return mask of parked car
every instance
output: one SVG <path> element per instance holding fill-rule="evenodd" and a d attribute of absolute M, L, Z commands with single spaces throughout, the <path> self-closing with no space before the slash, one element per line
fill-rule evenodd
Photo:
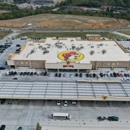
<path fill-rule="evenodd" d="M 6 100 L 7 99 L 2 99 L 1 102 L 1 104 L 4 104 Z"/>
<path fill-rule="evenodd" d="M 60 106 L 60 100 L 57 100 L 57 105 Z"/>
<path fill-rule="evenodd" d="M 5 67 L 0 67 L 0 70 L 5 70 Z"/>
<path fill-rule="evenodd" d="M 109 116 L 108 119 L 110 121 L 119 121 L 119 117 L 113 116 Z"/>
<path fill-rule="evenodd" d="M 67 107 L 68 105 L 68 101 L 64 101 L 64 106 Z"/>
<path fill-rule="evenodd" d="M 82 77 L 82 73 L 81 74 L 80 72 L 79 77 Z"/>
<path fill-rule="evenodd" d="M 64 72 L 63 77 L 66 77 L 66 74 Z"/>
<path fill-rule="evenodd" d="M 59 77 L 61 77 L 61 73 L 59 73 Z"/>
<path fill-rule="evenodd" d="M 32 73 L 31 71 L 30 76 L 33 76 L 33 72 Z"/>
<path fill-rule="evenodd" d="M 72 101 L 72 105 L 76 105 L 77 103 L 77 101 Z"/>
<path fill-rule="evenodd" d="M 71 74 L 68 76 L 73 77 L 73 75 Z"/>
<path fill-rule="evenodd" d="M 106 120 L 106 117 L 102 116 L 100 116 L 96 118 L 100 121 Z"/>
<path fill-rule="evenodd" d="M 22 127 L 20 127 L 16 130 L 22 130 Z"/>
<path fill-rule="evenodd" d="M 100 73 L 100 77 L 103 77 L 103 73 Z"/>
<path fill-rule="evenodd" d="M 96 76 L 96 74 L 94 72 L 93 75 L 94 79 Z"/>
<path fill-rule="evenodd" d="M 58 73 L 55 73 L 55 77 L 59 76 L 58 75 Z"/>
<path fill-rule="evenodd" d="M 110 73 L 110 76 L 113 77 L 114 77 L 113 73 Z"/>
<path fill-rule="evenodd" d="M 17 44 L 16 47 L 20 47 L 22 45 Z"/>
<path fill-rule="evenodd" d="M 45 77 L 47 75 L 47 71 L 45 71 L 44 74 Z"/>
<path fill-rule="evenodd" d="M 20 75 L 23 75 L 23 72 L 20 72 Z"/>
<path fill-rule="evenodd" d="M 77 74 L 76 72 L 75 77 L 78 77 L 78 73 Z"/>
<path fill-rule="evenodd" d="M 0 130 L 5 130 L 6 125 L 1 125 L 1 126 Z"/>
<path fill-rule="evenodd" d="M 13 80 L 17 80 L 19 78 L 13 78 Z"/>
<path fill-rule="evenodd" d="M 86 77 L 90 77 L 89 76 L 88 72 L 87 74 L 85 74 Z"/>

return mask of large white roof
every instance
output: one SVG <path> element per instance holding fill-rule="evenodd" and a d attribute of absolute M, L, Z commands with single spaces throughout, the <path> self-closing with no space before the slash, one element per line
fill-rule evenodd
<path fill-rule="evenodd" d="M 130 58 L 129 54 L 124 52 L 118 45 L 115 41 L 95 41 L 79 40 L 75 39 L 77 38 L 72 38 L 60 39 L 60 40 L 52 38 L 48 38 L 45 40 L 46 41 L 41 43 L 30 41 L 28 41 L 25 48 L 20 54 L 21 55 L 15 55 L 12 60 L 46 60 L 46 63 L 52 63 L 63 62 L 62 60 L 58 58 L 58 54 L 65 51 L 76 51 L 76 49 L 72 50 L 72 47 L 73 45 L 80 48 L 82 45 L 84 49 L 80 49 L 78 52 L 82 53 L 84 56 L 85 57 L 81 60 L 75 62 L 86 63 L 90 63 L 90 61 L 129 61 L 130 59 Z M 45 50 L 38 47 L 41 46 L 45 48 L 49 51 L 49 53 L 43 54 L 44 51 Z M 61 44 L 62 47 L 60 48 L 56 47 L 55 43 L 56 44 L 57 42 L 59 46 Z M 106 50 L 106 53 L 104 54 L 103 55 L 102 50 Z M 90 53 L 93 49 L 94 53 L 94 54 L 91 55 Z M 34 51 L 35 52 L 30 54 L 30 53 L 33 49 Z M 46 48 L 48 47 L 50 47 L 50 48 Z"/>

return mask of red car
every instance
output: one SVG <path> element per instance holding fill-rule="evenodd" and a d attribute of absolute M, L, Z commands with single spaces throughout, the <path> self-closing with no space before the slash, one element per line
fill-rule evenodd
<path fill-rule="evenodd" d="M 47 71 L 45 71 L 44 74 L 45 77 L 47 75 Z"/>
<path fill-rule="evenodd" d="M 116 74 L 118 75 L 116 76 L 121 77 L 121 74 L 119 73 Z"/>
<path fill-rule="evenodd" d="M 61 73 L 59 73 L 59 77 L 61 77 Z"/>
<path fill-rule="evenodd" d="M 37 75 L 37 72 L 34 72 L 34 75 Z"/>

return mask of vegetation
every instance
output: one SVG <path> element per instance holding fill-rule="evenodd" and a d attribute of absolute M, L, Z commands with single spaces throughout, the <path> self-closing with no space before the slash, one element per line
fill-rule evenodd
<path fill-rule="evenodd" d="M 119 6 L 122 7 L 130 7 L 130 1 L 128 0 L 68 0 L 64 1 L 60 3 L 58 3 L 58 7 L 60 4 L 60 6 L 65 5 L 69 5 L 72 6 L 70 5 L 80 6 L 95 7 L 99 7 L 103 5 Z"/>
<path fill-rule="evenodd" d="M 12 32 L 11 30 L 0 30 L 0 39 L 1 39 L 6 36 Z"/>
<path fill-rule="evenodd" d="M 34 38 L 44 38 L 45 39 L 47 37 L 82 37 L 80 38 L 85 39 L 87 33 L 88 34 L 97 34 L 97 32 L 67 32 L 53 33 L 47 32 L 43 33 L 39 32 L 26 32 L 28 33 L 23 33 L 17 36 L 17 38 L 20 38 L 26 36 L 33 39 Z M 100 33 L 102 32 L 99 33 L 98 31 L 98 35 L 99 34 L 103 37 L 105 37 L 111 39 L 127 39 L 125 37 L 121 36 L 120 36 L 106 32 L 104 32 Z"/>
<path fill-rule="evenodd" d="M 118 31 L 125 34 L 130 35 L 130 30 L 125 30 L 121 31 Z"/>
<path fill-rule="evenodd" d="M 4 3 L 0 4 L 0 9 L 2 9 L 10 11 L 11 12 L 0 14 L 0 20 L 5 20 L 19 18 L 23 17 L 28 16 L 34 15 L 47 13 L 62 14 L 67 14 L 80 15 L 95 16 L 106 17 L 110 17 L 120 19 L 125 19 L 130 20 L 130 0 L 67 0 L 60 3 L 57 3 L 57 5 L 50 7 L 42 7 L 36 8 L 34 11 L 32 8 L 28 9 L 20 9 L 15 5 L 8 4 Z M 101 7 L 103 5 L 107 5 L 114 6 L 110 8 L 108 7 L 106 11 L 85 11 L 75 10 L 63 11 L 59 10 L 57 11 L 53 11 L 53 9 L 57 7 L 68 6 L 79 6 L 96 7 Z M 117 8 L 120 8 L 127 11 L 127 13 L 113 13 L 117 11 Z M 18 1 L 21 2 L 25 2 L 25 0 L 20 0 L 15 0 L 16 4 Z"/>
<path fill-rule="evenodd" d="M 41 130 L 41 125 L 40 127 L 39 121 L 36 126 L 36 130 Z"/>

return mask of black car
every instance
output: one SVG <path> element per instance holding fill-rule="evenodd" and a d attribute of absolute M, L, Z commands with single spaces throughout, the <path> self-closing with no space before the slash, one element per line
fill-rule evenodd
<path fill-rule="evenodd" d="M 17 44 L 16 47 L 20 47 L 22 45 Z"/>
<path fill-rule="evenodd" d="M 0 130 L 5 130 L 6 125 L 1 125 L 1 126 Z"/>
<path fill-rule="evenodd" d="M 100 77 L 103 77 L 103 73 L 100 73 Z"/>
<path fill-rule="evenodd" d="M 22 127 L 20 127 L 16 130 L 22 130 Z"/>
<path fill-rule="evenodd" d="M 100 116 L 96 118 L 100 121 L 106 120 L 106 117 L 102 116 Z"/>
<path fill-rule="evenodd" d="M 45 71 L 44 74 L 45 77 L 47 75 L 47 71 Z"/>
<path fill-rule="evenodd" d="M 82 73 L 81 74 L 80 72 L 79 77 L 82 77 Z"/>
<path fill-rule="evenodd" d="M 59 74 L 55 73 L 55 77 L 59 76 L 57 75 Z"/>
<path fill-rule="evenodd" d="M 78 77 L 78 73 L 77 74 L 76 72 L 75 77 Z"/>
<path fill-rule="evenodd" d="M 23 72 L 21 72 L 20 75 L 23 75 Z"/>
<path fill-rule="evenodd" d="M 33 72 L 32 73 L 31 71 L 30 76 L 33 76 Z"/>
<path fill-rule="evenodd" d="M 90 77 L 89 76 L 88 72 L 87 74 L 85 74 L 86 77 Z"/>
<path fill-rule="evenodd" d="M 6 100 L 7 99 L 2 99 L 1 102 L 1 104 L 4 104 Z"/>
<path fill-rule="evenodd" d="M 59 77 L 61 77 L 61 73 L 59 73 Z"/>
<path fill-rule="evenodd" d="M 114 116 L 110 116 L 109 118 L 108 116 L 108 120 L 111 121 L 119 121 L 119 117 Z"/>
<path fill-rule="evenodd" d="M 117 74 L 115 72 L 113 73 L 114 77 L 117 77 Z"/>
<path fill-rule="evenodd" d="M 0 70 L 5 70 L 5 68 L 4 67 L 0 67 Z"/>
<path fill-rule="evenodd" d="M 13 80 L 17 80 L 17 78 L 13 78 Z"/>
<path fill-rule="evenodd" d="M 96 76 L 96 74 L 94 72 L 93 75 L 94 79 Z"/>
<path fill-rule="evenodd" d="M 113 77 L 113 75 L 114 74 L 110 73 L 110 76 Z"/>

